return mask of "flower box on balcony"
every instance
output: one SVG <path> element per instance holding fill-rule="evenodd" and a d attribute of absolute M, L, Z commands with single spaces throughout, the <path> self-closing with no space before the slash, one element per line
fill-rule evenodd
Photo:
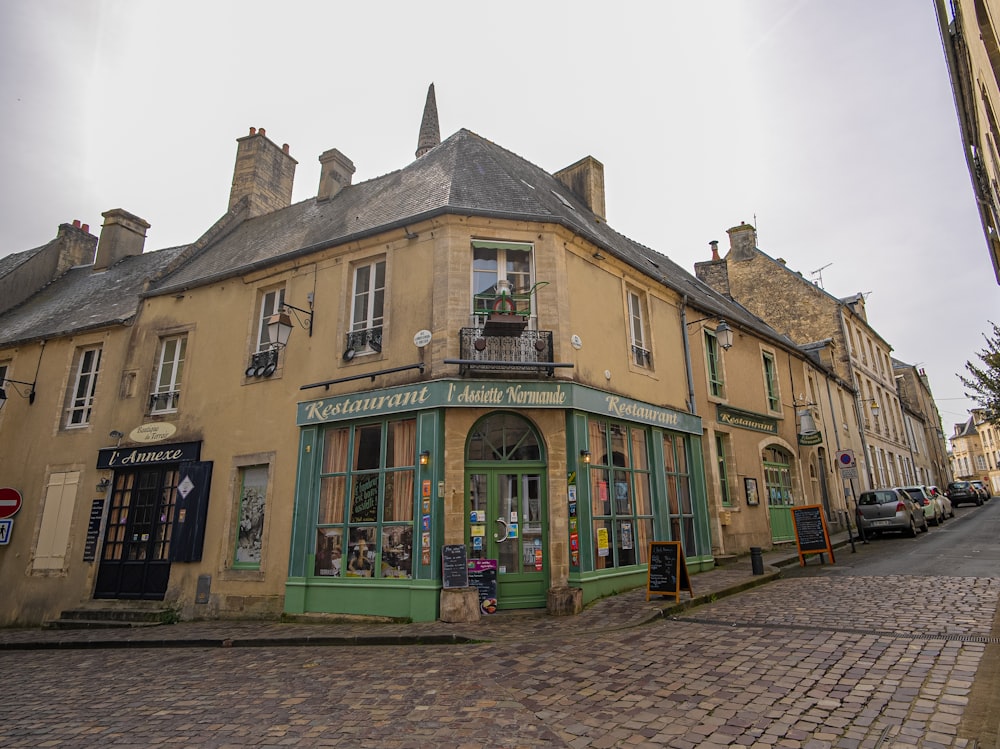
<path fill-rule="evenodd" d="M 483 335 L 488 336 L 518 336 L 524 331 L 528 324 L 528 319 L 521 315 L 513 313 L 498 313 L 494 312 L 487 317 L 484 324 Z"/>

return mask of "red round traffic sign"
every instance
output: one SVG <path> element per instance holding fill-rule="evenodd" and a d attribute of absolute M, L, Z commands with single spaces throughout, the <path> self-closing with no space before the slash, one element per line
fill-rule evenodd
<path fill-rule="evenodd" d="M 12 516 L 17 513 L 21 506 L 22 502 L 22 498 L 19 492 L 13 488 L 0 488 L 0 519 L 4 519 Z"/>

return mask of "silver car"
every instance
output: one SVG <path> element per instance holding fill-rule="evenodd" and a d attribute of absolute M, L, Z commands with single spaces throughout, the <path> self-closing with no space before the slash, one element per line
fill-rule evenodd
<path fill-rule="evenodd" d="M 910 496 L 904 491 L 892 487 L 863 492 L 857 499 L 858 528 L 866 537 L 887 532 L 898 532 L 915 538 L 918 529 L 922 532 L 927 532 L 929 528 L 922 508 L 918 508 Z"/>

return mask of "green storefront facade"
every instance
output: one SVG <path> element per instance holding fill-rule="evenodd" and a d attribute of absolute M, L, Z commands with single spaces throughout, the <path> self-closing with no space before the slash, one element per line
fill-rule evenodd
<path fill-rule="evenodd" d="M 300 402 L 297 413 L 300 438 L 289 570 L 285 600 L 285 612 L 347 614 L 425 621 L 438 617 L 441 586 L 441 549 L 446 539 L 463 538 L 471 565 L 495 569 L 498 609 L 545 607 L 545 593 L 551 585 L 582 588 L 584 602 L 644 584 L 649 541 L 680 540 L 691 572 L 714 565 L 711 552 L 699 416 L 565 381 L 481 381 L 442 379 Z M 445 464 L 445 442 L 465 449 L 452 449 Z"/>

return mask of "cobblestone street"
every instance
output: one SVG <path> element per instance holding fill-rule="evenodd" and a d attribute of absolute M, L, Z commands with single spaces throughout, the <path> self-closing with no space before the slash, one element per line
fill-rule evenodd
<path fill-rule="evenodd" d="M 972 737 L 962 736 L 961 721 L 974 676 L 988 641 L 1000 590 L 1000 580 L 975 578 L 816 577 L 781 580 L 665 619 L 614 630 L 548 630 L 523 636 L 528 619 L 497 620 L 489 630 L 494 642 L 474 644 L 326 647 L 219 647 L 12 651 L 0 653 L 0 676 L 8 697 L 0 711 L 0 745 L 6 747 L 79 746 L 149 747 L 158 745 L 202 747 L 354 746 L 359 747 L 665 747 L 972 747 Z M 634 592 L 615 603 L 643 601 Z"/>

